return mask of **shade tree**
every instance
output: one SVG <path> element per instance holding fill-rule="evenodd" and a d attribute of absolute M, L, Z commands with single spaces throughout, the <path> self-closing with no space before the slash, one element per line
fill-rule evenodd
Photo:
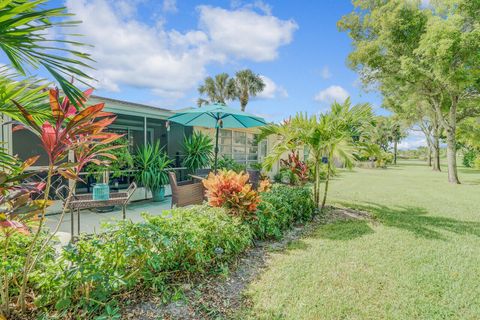
<path fill-rule="evenodd" d="M 427 7 L 422 6 L 420 1 L 405 1 L 401 0 L 381 1 L 358 0 L 354 2 L 356 10 L 339 21 L 339 28 L 344 31 L 348 31 L 353 41 L 353 50 L 349 56 L 350 66 L 359 73 L 364 85 L 386 94 L 399 89 L 405 94 L 414 94 L 422 97 L 428 102 L 424 106 L 436 115 L 438 122 L 445 132 L 447 145 L 448 178 L 451 183 L 459 183 L 456 160 L 457 149 L 456 140 L 456 129 L 459 122 L 480 112 L 479 95 L 480 40 L 480 22 L 474 12 L 478 12 L 478 7 L 465 0 L 452 1 L 444 0 L 431 1 Z"/>

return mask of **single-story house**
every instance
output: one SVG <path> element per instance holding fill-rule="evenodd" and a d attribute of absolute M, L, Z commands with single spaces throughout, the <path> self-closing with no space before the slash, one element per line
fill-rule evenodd
<path fill-rule="evenodd" d="M 129 146 L 133 152 L 139 146 L 149 143 L 154 143 L 158 141 L 174 162 L 180 176 L 185 175 L 182 165 L 183 141 L 185 137 L 191 135 L 194 130 L 200 130 L 209 134 L 214 138 L 214 129 L 210 129 L 198 127 L 189 127 L 171 122 L 167 125 L 167 120 L 175 111 L 137 103 L 97 96 L 91 96 L 87 104 L 105 102 L 105 110 L 117 114 L 115 122 L 110 126 L 110 130 L 123 134 L 129 142 Z M 250 129 L 220 129 L 219 150 L 220 156 L 224 155 L 233 158 L 236 162 L 249 165 L 263 160 L 272 144 L 270 139 L 258 142 L 256 138 L 257 128 Z M 47 159 L 42 150 L 38 140 L 33 134 L 25 130 L 13 132 L 9 126 L 3 126 L 0 131 L 0 140 L 4 142 L 4 145 L 12 155 L 18 155 L 22 160 L 34 155 L 41 156 L 35 165 L 35 169 L 47 165 Z M 77 186 L 79 191 L 89 191 L 90 183 Z M 0 111 L 0 116 L 7 120 L 5 116 Z M 128 184 L 128 179 L 123 181 L 123 185 Z M 61 177 L 56 184 L 62 184 Z"/>

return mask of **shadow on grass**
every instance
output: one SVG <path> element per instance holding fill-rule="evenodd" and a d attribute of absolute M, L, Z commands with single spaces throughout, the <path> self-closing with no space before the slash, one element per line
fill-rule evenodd
<path fill-rule="evenodd" d="M 435 239 L 446 240 L 445 231 L 457 234 L 466 234 L 480 236 L 480 222 L 458 220 L 450 218 L 427 215 L 428 212 L 423 208 L 406 206 L 396 207 L 391 207 L 373 203 L 367 203 L 363 204 L 343 202 L 339 203 L 343 206 L 371 213 L 377 221 L 386 226 L 402 229 L 410 232 L 419 237 L 430 239 Z"/>
<path fill-rule="evenodd" d="M 316 238 L 323 238 L 333 240 L 344 240 L 342 241 L 353 240 L 359 238 L 365 235 L 374 233 L 373 229 L 369 225 L 367 221 L 363 220 L 343 220 L 322 226 L 315 231 L 312 236 Z"/>
<path fill-rule="evenodd" d="M 480 170 L 468 168 L 462 168 L 458 169 L 459 173 L 462 174 L 476 174 L 480 175 Z"/>

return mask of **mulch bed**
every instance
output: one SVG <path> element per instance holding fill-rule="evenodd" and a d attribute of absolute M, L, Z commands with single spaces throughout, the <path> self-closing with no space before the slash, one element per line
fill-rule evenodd
<path fill-rule="evenodd" d="M 214 275 L 192 280 L 179 286 L 183 294 L 183 298 L 175 302 L 163 303 L 158 295 L 143 292 L 138 292 L 136 296 L 131 296 L 126 299 L 128 302 L 122 310 L 122 319 L 154 320 L 159 319 L 226 319 L 231 318 L 243 308 L 248 308 L 250 303 L 243 293 L 247 287 L 262 271 L 266 266 L 270 251 L 284 250 L 289 243 L 309 234 L 320 225 L 341 220 L 360 219 L 371 219 L 368 213 L 350 209 L 329 207 L 324 214 L 317 216 L 310 222 L 304 225 L 298 225 L 284 235 L 280 241 L 256 241 L 254 246 L 239 257 L 235 263 L 230 266 L 230 270 L 227 276 Z"/>

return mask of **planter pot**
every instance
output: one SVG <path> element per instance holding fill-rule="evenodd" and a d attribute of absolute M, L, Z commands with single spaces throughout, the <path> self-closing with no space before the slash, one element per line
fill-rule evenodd
<path fill-rule="evenodd" d="M 152 198 L 154 202 L 161 202 L 165 200 L 165 188 L 163 187 L 161 187 L 157 189 L 151 191 L 152 195 Z"/>
<path fill-rule="evenodd" d="M 109 200 L 110 190 L 109 185 L 105 183 L 98 183 L 93 186 L 93 194 L 92 196 L 93 200 Z"/>

